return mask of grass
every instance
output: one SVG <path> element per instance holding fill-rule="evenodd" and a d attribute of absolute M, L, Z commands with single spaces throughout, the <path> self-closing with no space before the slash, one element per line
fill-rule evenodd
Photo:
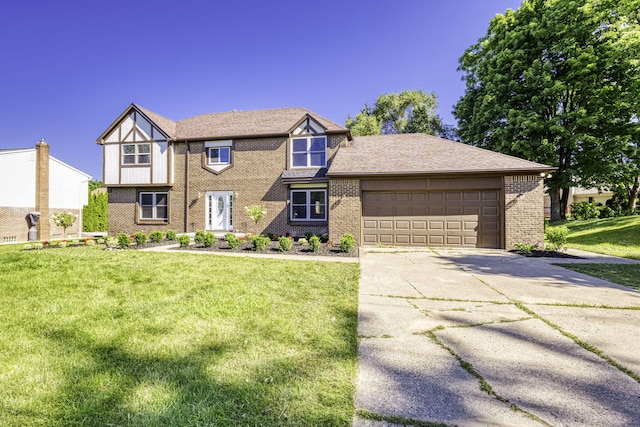
<path fill-rule="evenodd" d="M 291 425 L 351 425 L 353 413 L 357 350 L 357 296 L 358 266 L 350 263 L 330 263 L 124 251 L 103 251 L 98 248 L 72 248 L 23 252 L 16 247 L 0 248 L 0 349 L 0 426 L 153 425 L 280 426 Z"/>
<path fill-rule="evenodd" d="M 618 284 L 630 287 L 637 290 L 640 290 L 640 265 L 618 264 L 556 264 L 562 267 Z"/>
<path fill-rule="evenodd" d="M 562 223 L 569 228 L 569 233 L 567 247 L 604 254 L 640 260 L 640 216 L 628 216 L 615 218 L 601 219 L 582 221 L 569 221 Z"/>

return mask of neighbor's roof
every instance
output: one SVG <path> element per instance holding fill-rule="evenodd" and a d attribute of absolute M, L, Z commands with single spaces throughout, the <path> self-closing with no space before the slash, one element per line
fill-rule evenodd
<path fill-rule="evenodd" d="M 515 157 L 424 134 L 395 134 L 385 135 L 357 137 L 347 146 L 339 149 L 328 171 L 328 176 L 351 175 L 399 175 L 464 173 L 545 172 L 554 170 L 555 168 Z"/>
<path fill-rule="evenodd" d="M 323 127 L 327 133 L 338 132 L 348 133 L 347 129 L 302 107 L 285 108 L 261 110 L 237 111 L 199 115 L 179 121 L 173 121 L 133 103 L 96 141 L 100 143 L 120 121 L 124 117 L 133 109 L 142 113 L 170 138 L 176 140 L 195 140 L 265 136 L 269 135 L 287 135 L 308 116 L 314 119 Z"/>

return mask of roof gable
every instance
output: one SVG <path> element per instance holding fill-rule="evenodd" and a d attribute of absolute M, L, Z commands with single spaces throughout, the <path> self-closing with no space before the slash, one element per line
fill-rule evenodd
<path fill-rule="evenodd" d="M 116 119 L 112 124 L 98 139 L 97 143 L 134 142 L 162 141 L 171 138 L 172 133 L 175 133 L 175 123 L 154 113 L 132 104 L 127 110 Z M 158 124 L 159 121 L 164 127 Z"/>
<path fill-rule="evenodd" d="M 394 134 L 362 137 L 355 137 L 350 145 L 339 149 L 328 171 L 328 175 L 404 175 L 460 173 L 518 173 L 522 172 L 539 173 L 554 170 L 555 168 L 515 157 L 424 134 Z"/>

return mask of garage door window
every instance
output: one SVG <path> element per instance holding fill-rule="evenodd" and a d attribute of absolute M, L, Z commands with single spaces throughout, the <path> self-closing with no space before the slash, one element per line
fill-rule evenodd
<path fill-rule="evenodd" d="M 326 190 L 312 189 L 306 190 L 291 190 L 290 198 L 291 204 L 290 217 L 291 221 L 326 221 Z"/>

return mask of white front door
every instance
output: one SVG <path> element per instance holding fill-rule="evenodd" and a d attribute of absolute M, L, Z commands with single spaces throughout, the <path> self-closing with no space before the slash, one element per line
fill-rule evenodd
<path fill-rule="evenodd" d="M 232 231 L 232 212 L 233 192 L 206 192 L 206 223 L 208 231 Z"/>

